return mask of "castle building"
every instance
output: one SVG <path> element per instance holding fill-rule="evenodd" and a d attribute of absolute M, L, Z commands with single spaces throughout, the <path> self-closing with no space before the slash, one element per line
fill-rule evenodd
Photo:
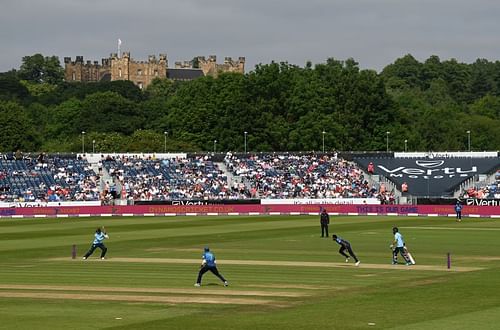
<path fill-rule="evenodd" d="M 209 56 L 207 60 L 204 56 L 200 56 L 191 61 L 175 62 L 175 68 L 168 68 L 167 54 L 160 54 L 157 59 L 155 55 L 150 55 L 147 61 L 136 61 L 131 58 L 129 52 L 124 52 L 120 58 L 116 53 L 111 54 L 109 58 L 103 58 L 100 65 L 98 61 L 90 61 L 84 62 L 83 56 L 76 56 L 75 62 L 69 57 L 64 57 L 65 69 L 65 80 L 68 82 L 90 82 L 107 81 L 128 80 L 134 82 L 140 89 L 145 88 L 156 78 L 165 78 L 173 80 L 192 80 L 204 76 L 212 76 L 217 77 L 218 74 L 224 72 L 231 72 L 244 73 L 245 58 L 240 56 L 236 62 L 229 57 L 226 57 L 223 64 L 217 64 L 216 60 L 216 56 Z"/>

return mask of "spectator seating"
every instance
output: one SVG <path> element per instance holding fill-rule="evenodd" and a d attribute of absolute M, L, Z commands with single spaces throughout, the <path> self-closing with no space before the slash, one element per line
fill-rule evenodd
<path fill-rule="evenodd" d="M 199 157 L 192 159 L 146 159 L 123 157 L 119 158 L 103 160 L 103 165 L 112 176 L 118 179 L 124 189 L 126 198 L 136 200 L 166 200 L 189 199 L 239 199 L 248 198 L 247 194 L 236 193 L 229 188 L 226 175 L 207 157 Z"/>
<path fill-rule="evenodd" d="M 365 179 L 362 170 L 355 164 L 333 156 L 303 155 L 268 155 L 254 156 L 242 159 L 228 153 L 225 159 L 226 167 L 236 176 L 242 177 L 250 184 L 251 197 L 262 198 L 380 198 L 390 197 L 381 195 L 376 187 L 371 187 Z"/>
<path fill-rule="evenodd" d="M 460 197 L 466 199 L 466 198 L 489 199 L 500 199 L 500 171 L 497 171 L 495 175 L 495 181 L 489 184 L 483 186 L 475 187 L 471 187 L 462 193 Z"/>
<path fill-rule="evenodd" d="M 97 187 L 98 178 L 96 174 L 85 160 L 54 158 L 32 159 L 28 158 L 24 159 L 8 159 L 2 158 L 0 161 L 0 201 L 12 202 L 13 201 L 28 201 L 32 202 L 39 201 L 95 200 L 99 200 L 99 195 Z"/>
<path fill-rule="evenodd" d="M 102 158 L 99 165 L 115 181 L 103 188 L 105 192 L 102 197 L 99 192 L 99 178 L 86 160 L 61 158 L 15 159 L 0 159 L 0 201 L 66 201 L 105 200 L 106 195 L 118 188 L 115 196 L 133 200 L 175 200 L 194 199 L 199 200 L 265 198 L 273 199 L 294 198 L 379 198 L 383 204 L 394 202 L 393 192 L 369 184 L 360 168 L 351 162 L 332 156 L 280 154 L 257 155 L 241 158 L 228 153 L 223 161 L 228 172 L 223 170 L 207 156 L 190 158 L 162 159 L 155 159 L 151 157 L 127 156 Z"/>

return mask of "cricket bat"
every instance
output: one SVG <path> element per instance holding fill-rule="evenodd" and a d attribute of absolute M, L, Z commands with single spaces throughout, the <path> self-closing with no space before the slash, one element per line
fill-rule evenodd
<path fill-rule="evenodd" d="M 108 235 L 104 226 L 102 226 L 102 230 L 106 238 L 109 238 L 109 235 Z"/>
<path fill-rule="evenodd" d="M 405 252 L 410 261 L 414 266 L 416 263 L 412 255 L 406 247 L 404 248 L 405 250 Z"/>

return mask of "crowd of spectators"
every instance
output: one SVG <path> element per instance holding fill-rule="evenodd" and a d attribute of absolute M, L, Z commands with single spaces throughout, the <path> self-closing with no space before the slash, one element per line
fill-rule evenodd
<path fill-rule="evenodd" d="M 207 156 L 193 158 L 157 159 L 150 157 L 145 159 L 134 157 L 123 156 L 123 157 L 110 158 L 103 160 L 103 165 L 114 179 L 118 181 L 121 186 L 121 192 L 117 192 L 123 198 L 135 200 L 166 200 L 189 199 L 203 200 L 214 199 L 242 199 L 250 197 L 245 191 L 240 191 L 229 186 L 226 174 Z"/>
<path fill-rule="evenodd" d="M 464 199 L 470 198 L 483 199 L 500 199 L 500 170 L 495 173 L 495 179 L 492 183 L 477 187 L 470 187 L 463 192 L 460 197 Z"/>
<path fill-rule="evenodd" d="M 222 169 L 207 155 L 190 158 L 157 159 L 153 156 L 144 157 L 132 156 L 103 157 L 99 163 L 99 170 L 97 174 L 85 159 L 47 157 L 43 154 L 33 157 L 18 155 L 10 157 L 0 154 L 0 202 L 10 202 L 107 201 L 115 199 L 124 199 L 136 201 L 250 199 L 289 199 L 296 198 L 319 199 L 344 198 L 378 198 L 382 204 L 392 204 L 396 202 L 394 192 L 386 187 L 385 183 L 373 183 L 356 164 L 333 155 L 300 154 L 263 154 L 240 157 L 227 152 Z M 500 170 L 496 175 L 496 182 L 480 187 L 473 187 L 462 193 L 461 198 L 493 198 L 500 199 Z M 100 178 L 103 173 L 110 179 L 102 183 Z"/>
<path fill-rule="evenodd" d="M 99 200 L 98 176 L 91 168 L 90 164 L 86 161 L 81 159 L 52 157 L 51 159 L 42 153 L 35 157 L 19 155 L 11 156 L 5 155 L 0 155 L 0 201 L 5 202 L 37 202 L 42 203 L 47 202 L 70 201 L 90 201 Z"/>
<path fill-rule="evenodd" d="M 274 199 L 293 198 L 378 198 L 383 203 L 394 203 L 394 192 L 386 191 L 384 184 L 378 187 L 370 184 L 363 175 L 363 171 L 354 163 L 333 156 L 312 154 L 308 155 L 293 155 L 289 154 L 271 155 L 255 155 L 248 158 L 239 158 L 229 152 L 225 158 L 226 167 L 236 176 L 241 177 L 249 188 L 251 198 L 270 198 Z"/>

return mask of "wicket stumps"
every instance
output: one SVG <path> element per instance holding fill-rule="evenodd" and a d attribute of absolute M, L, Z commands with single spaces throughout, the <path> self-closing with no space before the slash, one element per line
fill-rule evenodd
<path fill-rule="evenodd" d="M 72 246 L 72 259 L 76 259 L 76 246 L 74 243 Z"/>
<path fill-rule="evenodd" d="M 451 255 L 448 251 L 447 256 L 447 269 L 450 269 L 451 267 Z"/>

